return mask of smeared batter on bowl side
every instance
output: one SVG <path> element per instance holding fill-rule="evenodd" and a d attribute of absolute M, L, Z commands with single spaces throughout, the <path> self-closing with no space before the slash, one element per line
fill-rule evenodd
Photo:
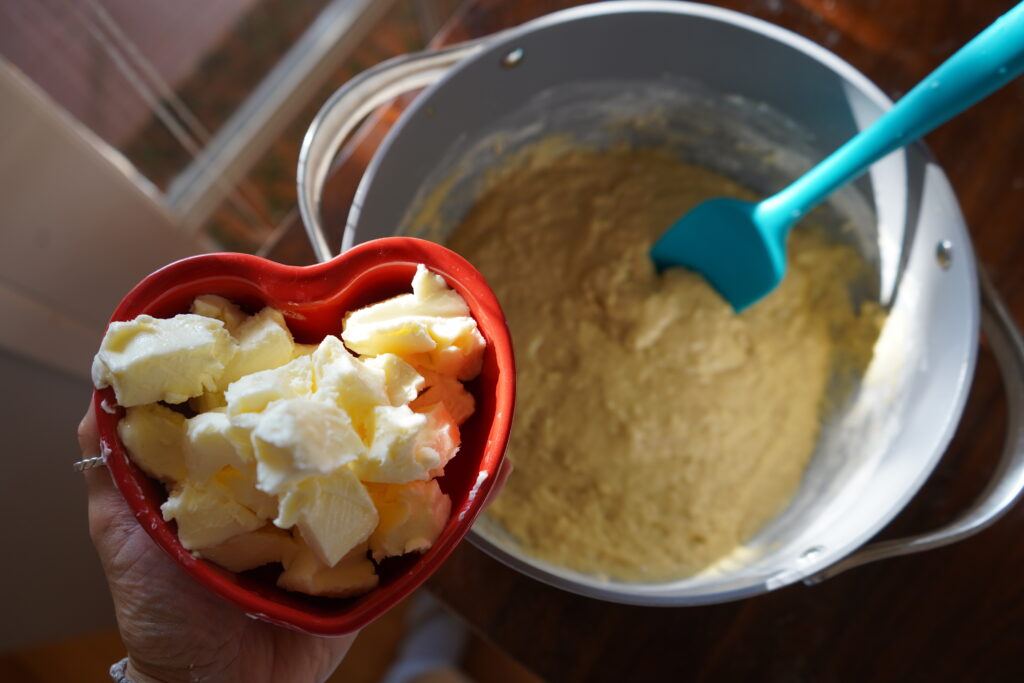
<path fill-rule="evenodd" d="M 714 196 L 750 197 L 748 192 L 724 178 L 655 150 L 573 151 L 559 155 L 539 153 L 498 174 L 449 242 L 481 270 L 502 302 L 515 343 L 518 369 L 517 411 L 509 451 L 516 470 L 488 514 L 535 556 L 576 570 L 631 581 L 659 581 L 699 572 L 746 540 L 783 508 L 795 492 L 816 443 L 830 379 L 859 372 L 867 365 L 884 316 L 875 304 L 853 311 L 847 285 L 868 271 L 853 247 L 830 243 L 816 229 L 796 229 L 789 242 L 789 270 L 780 288 L 739 316 L 697 275 L 677 268 L 657 276 L 647 251 L 658 235 L 699 201 Z"/>

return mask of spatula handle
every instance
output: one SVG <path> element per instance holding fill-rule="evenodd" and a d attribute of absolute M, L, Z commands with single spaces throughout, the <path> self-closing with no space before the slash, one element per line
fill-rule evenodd
<path fill-rule="evenodd" d="M 1020 3 L 994 22 L 918 84 L 886 113 L 790 186 L 762 203 L 761 210 L 768 214 L 776 214 L 786 229 L 840 187 L 860 175 L 873 163 L 893 151 L 909 144 L 992 93 L 1024 72 L 1024 3 Z"/>

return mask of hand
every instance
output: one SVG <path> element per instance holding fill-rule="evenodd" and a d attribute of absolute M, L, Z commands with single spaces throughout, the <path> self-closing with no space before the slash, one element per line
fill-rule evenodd
<path fill-rule="evenodd" d="M 198 585 L 163 552 L 141 528 L 115 486 L 106 467 L 84 471 L 88 490 L 89 531 L 109 583 L 121 636 L 129 654 L 127 677 L 137 683 L 191 681 L 300 682 L 324 680 L 333 672 L 355 639 L 355 634 L 332 638 L 313 636 L 292 631 L 247 617 L 241 610 Z M 78 436 L 83 458 L 99 456 L 99 438 L 92 406 L 79 425 Z"/>

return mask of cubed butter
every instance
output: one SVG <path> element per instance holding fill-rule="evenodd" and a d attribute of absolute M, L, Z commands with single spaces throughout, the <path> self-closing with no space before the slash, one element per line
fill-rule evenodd
<path fill-rule="evenodd" d="M 387 404 L 389 400 L 385 384 L 384 370 L 367 365 L 351 354 L 337 337 L 329 336 L 322 341 L 319 348 L 311 355 L 316 398 L 336 405 L 346 411 L 359 428 L 365 422 L 373 408 L 378 405 Z"/>
<path fill-rule="evenodd" d="M 472 394 L 467 391 L 462 383 L 451 376 L 425 371 L 424 376 L 426 387 L 423 392 L 410 403 L 410 408 L 416 412 L 426 412 L 439 403 L 443 405 L 455 423 L 461 426 L 472 414 L 475 410 L 475 400 Z"/>
<path fill-rule="evenodd" d="M 282 493 L 294 484 L 310 476 L 328 474 L 357 459 L 366 449 L 347 414 L 335 405 L 307 398 L 295 398 L 274 402 L 263 412 L 252 433 L 252 442 L 257 463 L 257 487 L 268 493 Z"/>
<path fill-rule="evenodd" d="M 190 313 L 216 319 L 222 321 L 229 332 L 234 334 L 240 325 L 248 319 L 248 315 L 235 304 L 227 299 L 217 295 L 200 295 L 194 299 L 191 305 Z"/>
<path fill-rule="evenodd" d="M 265 370 L 248 375 L 230 384 L 225 391 L 228 415 L 233 415 L 249 412 L 260 412 L 274 401 L 312 395 L 313 387 L 312 368 L 310 356 L 301 356 L 275 369 Z"/>
<path fill-rule="evenodd" d="M 190 398 L 188 402 L 190 408 L 197 413 L 207 412 L 213 410 L 226 407 L 226 402 L 223 391 L 207 391 L 199 396 Z"/>
<path fill-rule="evenodd" d="M 226 467 L 214 476 L 214 481 L 229 491 L 236 501 L 250 510 L 262 520 L 269 521 L 274 519 L 278 514 L 278 497 L 256 489 L 255 472 L 242 472 L 232 467 Z"/>
<path fill-rule="evenodd" d="M 142 315 L 131 323 L 112 323 L 92 366 L 96 387 L 111 386 L 127 410 L 117 429 L 132 458 L 147 474 L 166 481 L 170 494 L 161 508 L 166 521 L 176 521 L 180 543 L 197 555 L 237 573 L 279 561 L 284 567 L 277 585 L 306 594 L 345 597 L 364 593 L 378 584 L 374 560 L 427 550 L 435 543 L 451 516 L 451 502 L 434 479 L 459 449 L 459 425 L 474 411 L 474 400 L 460 382 L 480 372 L 484 342 L 465 302 L 442 278 L 419 265 L 409 293 L 354 312 L 343 323 L 343 339 L 330 335 L 318 344 L 296 344 L 281 313 L 267 307 L 252 317 L 223 297 L 208 295 L 195 298 L 190 313 L 163 320 Z M 196 415 L 189 419 L 159 402 L 187 402 Z"/>
<path fill-rule="evenodd" d="M 361 360 L 367 366 L 380 370 L 384 376 L 384 385 L 389 403 L 393 406 L 405 405 L 416 399 L 420 391 L 426 385 L 425 378 L 415 368 L 394 354 L 388 353 L 373 357 L 366 357 Z"/>
<path fill-rule="evenodd" d="M 119 436 L 134 463 L 148 475 L 169 482 L 177 482 L 185 479 L 187 471 L 183 450 L 186 428 L 186 419 L 183 415 L 159 403 L 129 407 L 117 427 Z"/>
<path fill-rule="evenodd" d="M 215 411 L 199 414 L 187 420 L 184 444 L 184 454 L 186 470 L 190 479 L 207 480 L 225 467 L 231 466 L 241 471 L 251 471 L 255 466 L 251 447 L 238 449 L 238 440 L 232 432 L 236 429 L 225 412 Z"/>
<path fill-rule="evenodd" d="M 356 546 L 365 542 L 378 524 L 378 512 L 363 483 L 349 470 L 343 468 L 328 475 L 312 477 L 301 482 L 281 497 L 278 517 L 273 522 L 280 528 L 296 527 L 319 561 L 329 567 L 333 567 Z"/>
<path fill-rule="evenodd" d="M 402 484 L 418 480 L 424 481 L 441 473 L 443 467 L 457 452 L 459 441 L 458 429 L 442 405 L 438 404 L 425 413 L 415 413 L 407 406 L 380 406 L 375 408 L 373 438 L 366 454 L 349 465 L 361 481 L 368 482 Z"/>
<path fill-rule="evenodd" d="M 119 405 L 128 407 L 164 401 L 175 405 L 207 391 L 216 391 L 225 368 L 236 352 L 237 346 L 220 320 L 192 314 L 181 314 L 164 320 L 143 314 L 131 321 L 111 323 L 93 360 L 92 377 L 96 388 L 113 387 Z"/>
<path fill-rule="evenodd" d="M 419 446 L 423 451 L 437 453 L 436 458 L 439 464 L 430 470 L 428 474 L 432 478 L 444 475 L 443 469 L 447 464 L 457 453 L 461 444 L 461 436 L 459 428 L 443 404 L 437 404 L 422 413 L 427 416 L 427 429 L 421 437 Z M 434 456 L 428 458 L 433 460 Z"/>
<path fill-rule="evenodd" d="M 343 323 L 342 339 L 349 348 L 362 355 L 375 356 L 386 353 L 394 353 L 415 366 L 448 374 L 467 380 L 479 374 L 485 342 L 461 295 L 448 287 L 443 278 L 420 265 L 412 281 L 413 291 L 350 313 Z"/>
<path fill-rule="evenodd" d="M 416 481 L 405 484 L 367 484 L 367 489 L 377 509 L 380 521 L 368 540 L 374 560 L 379 561 L 385 558 L 415 552 L 423 552 L 433 546 L 449 519 L 451 506 L 450 498 L 442 492 L 436 480 Z"/>
<path fill-rule="evenodd" d="M 264 370 L 278 368 L 292 360 L 294 343 L 283 316 L 279 311 L 267 307 L 239 325 L 233 333 L 238 344 L 238 351 L 226 368 L 221 382 L 225 386 L 247 375 Z"/>
<path fill-rule="evenodd" d="M 477 376 L 481 369 L 485 342 L 479 331 L 475 320 L 470 317 L 438 319 L 429 325 L 429 332 L 436 345 L 434 349 L 426 353 L 408 357 L 409 361 L 417 366 L 463 380 L 469 380 Z"/>
<path fill-rule="evenodd" d="M 205 481 L 186 481 L 172 487 L 170 495 L 161 508 L 165 520 L 177 522 L 179 540 L 188 550 L 199 550 L 221 544 L 232 537 L 261 527 L 266 523 L 251 510 L 239 502 L 230 490 L 216 479 Z"/>
<path fill-rule="evenodd" d="M 242 461 L 246 463 L 251 463 L 251 468 L 242 470 L 255 476 L 255 457 L 251 439 L 251 434 L 260 420 L 262 413 L 241 413 L 234 415 L 228 415 L 231 427 L 227 435 L 239 454 Z"/>
<path fill-rule="evenodd" d="M 362 544 L 353 549 L 332 568 L 323 564 L 312 550 L 300 543 L 298 549 L 285 564 L 285 570 L 278 576 L 277 585 L 282 588 L 311 595 L 334 597 L 349 597 L 365 593 L 377 586 L 379 580 L 372 562 L 368 559 L 366 545 Z"/>
<path fill-rule="evenodd" d="M 267 525 L 253 531 L 234 536 L 219 544 L 196 552 L 200 557 L 210 560 L 230 571 L 241 572 L 272 563 L 290 563 L 293 555 L 298 549 L 298 545 L 289 533 L 271 525 Z"/>
<path fill-rule="evenodd" d="M 317 344 L 304 344 L 296 343 L 293 348 L 293 358 L 310 355 L 320 346 Z"/>

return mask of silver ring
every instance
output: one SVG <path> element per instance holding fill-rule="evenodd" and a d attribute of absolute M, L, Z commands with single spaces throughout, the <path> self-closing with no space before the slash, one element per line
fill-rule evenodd
<path fill-rule="evenodd" d="M 73 469 L 77 472 L 81 472 L 100 466 L 105 466 L 105 458 L 102 456 L 97 456 L 80 460 L 73 463 Z"/>

